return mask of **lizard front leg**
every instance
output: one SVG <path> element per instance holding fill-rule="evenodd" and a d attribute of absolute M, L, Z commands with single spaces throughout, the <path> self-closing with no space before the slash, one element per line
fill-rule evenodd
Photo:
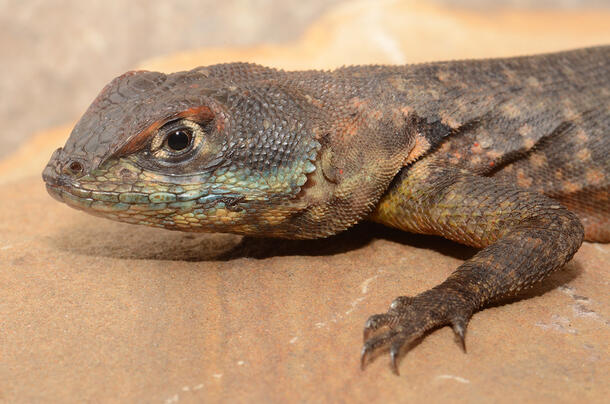
<path fill-rule="evenodd" d="M 583 241 L 583 227 L 576 216 L 552 199 L 452 167 L 441 167 L 423 160 L 402 171 L 372 214 L 371 220 L 412 232 L 439 235 L 458 242 L 483 249 L 456 269 L 443 283 L 414 297 L 400 297 L 394 300 L 387 313 L 371 316 L 365 324 L 362 366 L 370 353 L 389 345 L 393 369 L 398 374 L 396 360 L 401 350 L 429 330 L 445 325 L 451 325 L 465 350 L 464 337 L 467 324 L 472 314 L 493 300 L 518 291 L 541 279 L 570 260 Z"/>

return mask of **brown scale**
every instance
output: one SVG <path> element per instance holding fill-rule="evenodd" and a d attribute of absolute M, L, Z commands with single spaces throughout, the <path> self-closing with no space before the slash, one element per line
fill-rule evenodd
<path fill-rule="evenodd" d="M 433 234 L 482 249 L 456 269 L 445 282 L 414 297 L 398 297 L 386 313 L 373 316 L 366 322 L 362 364 L 372 352 L 388 346 L 394 366 L 402 349 L 431 329 L 450 324 L 463 343 L 469 318 L 488 303 L 529 286 L 568 262 L 584 240 L 610 241 L 610 158 L 610 46 L 528 57 L 448 62 L 401 66 L 357 66 L 328 71 L 285 72 L 250 64 L 221 64 L 166 75 L 154 72 L 131 72 L 112 81 L 96 99 L 74 129 L 64 148 L 56 151 L 42 175 L 51 194 L 75 207 L 111 218 L 188 231 L 218 231 L 290 238 L 316 238 L 338 233 L 366 218 L 411 232 Z M 140 192 L 181 185 L 190 190 L 205 190 L 200 197 L 216 197 L 224 205 L 197 216 L 197 226 L 190 226 L 188 207 L 155 211 L 153 203 L 141 203 L 115 213 L 111 202 L 87 200 L 81 188 L 96 190 L 125 188 Z M 187 159 L 159 164 L 150 144 L 164 144 L 163 126 L 183 118 L 200 127 L 200 149 Z M 243 181 L 237 189 L 228 182 Z"/>

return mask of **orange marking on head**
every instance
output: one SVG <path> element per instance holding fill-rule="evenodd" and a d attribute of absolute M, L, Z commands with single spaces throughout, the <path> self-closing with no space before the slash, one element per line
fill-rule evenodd
<path fill-rule="evenodd" d="M 130 139 L 130 141 L 121 147 L 117 152 L 119 154 L 130 154 L 135 152 L 143 148 L 150 138 L 162 125 L 166 121 L 157 121 L 144 130 L 137 134 L 137 135 Z"/>
<path fill-rule="evenodd" d="M 133 153 L 141 149 L 156 132 L 157 130 L 168 122 L 176 119 L 185 118 L 198 122 L 205 122 L 214 118 L 214 114 L 210 108 L 206 106 L 198 106 L 180 112 L 154 122 L 148 127 L 136 135 L 126 144 L 118 150 L 118 154 L 128 154 Z"/>
<path fill-rule="evenodd" d="M 210 108 L 206 106 L 201 106 L 197 107 L 194 107 L 181 112 L 165 120 L 164 123 L 170 120 L 177 118 L 193 118 L 192 120 L 199 122 L 203 122 L 208 121 L 214 118 L 214 114 Z"/>

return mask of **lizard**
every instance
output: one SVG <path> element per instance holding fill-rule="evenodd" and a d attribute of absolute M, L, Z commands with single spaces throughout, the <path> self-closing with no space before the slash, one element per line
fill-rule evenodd
<path fill-rule="evenodd" d="M 610 242 L 610 45 L 538 55 L 391 66 L 376 65 L 344 67 L 329 71 L 285 71 L 247 63 L 218 64 L 170 74 L 148 71 L 130 71 L 111 81 L 100 93 L 75 126 L 64 147 L 56 150 L 42 173 L 48 192 L 56 199 L 78 209 L 113 220 L 182 231 L 225 232 L 252 236 L 300 239 L 322 238 L 341 232 L 365 219 L 410 232 L 436 235 L 480 249 L 443 282 L 417 295 L 397 297 L 385 313 L 372 315 L 365 323 L 361 363 L 363 369 L 374 354 L 389 351 L 393 370 L 398 374 L 397 358 L 431 330 L 450 325 L 465 352 L 465 331 L 472 315 L 489 304 L 533 285 L 570 260 L 585 240 Z"/>

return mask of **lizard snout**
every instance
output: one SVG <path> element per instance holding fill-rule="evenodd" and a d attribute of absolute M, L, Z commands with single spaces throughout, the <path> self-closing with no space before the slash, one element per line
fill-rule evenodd
<path fill-rule="evenodd" d="M 43 181 L 47 184 L 57 186 L 59 185 L 59 169 L 58 165 L 60 161 L 60 157 L 62 153 L 62 148 L 58 148 L 53 153 L 42 174 Z"/>
<path fill-rule="evenodd" d="M 77 159 L 69 158 L 63 154 L 63 148 L 58 148 L 53 154 L 47 165 L 43 171 L 42 176 L 45 183 L 52 186 L 62 186 L 68 184 L 70 180 L 83 174 L 85 170 L 85 167 L 83 163 Z"/>

